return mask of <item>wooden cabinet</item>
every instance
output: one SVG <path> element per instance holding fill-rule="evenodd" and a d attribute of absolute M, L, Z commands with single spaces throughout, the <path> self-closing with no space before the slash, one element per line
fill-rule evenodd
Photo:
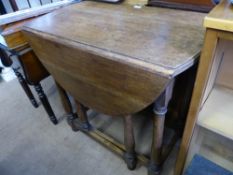
<path fill-rule="evenodd" d="M 233 11 L 232 6 L 229 0 L 224 0 L 204 19 L 204 25 L 206 28 L 205 40 L 201 56 L 194 90 L 184 133 L 179 154 L 177 159 L 176 174 L 181 174 L 187 155 L 188 153 L 188 162 L 194 153 L 199 153 L 204 155 L 209 159 L 232 171 L 233 163 L 232 159 L 233 155 L 233 150 L 232 146 L 233 140 L 233 81 L 232 77 L 233 73 L 233 60 L 232 56 L 233 52 Z M 189 144 L 191 147 L 189 150 Z"/>

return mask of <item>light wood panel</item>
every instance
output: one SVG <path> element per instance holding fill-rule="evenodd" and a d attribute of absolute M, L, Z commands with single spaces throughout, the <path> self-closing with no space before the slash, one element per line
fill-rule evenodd
<path fill-rule="evenodd" d="M 211 28 L 226 31 L 233 32 L 233 9 L 230 0 L 222 0 L 220 4 L 213 9 L 208 15 L 209 16 L 205 17 L 204 26 L 207 28 Z"/>
<path fill-rule="evenodd" d="M 206 33 L 204 45 L 201 56 L 198 71 L 193 93 L 191 102 L 187 118 L 183 136 L 182 139 L 179 152 L 177 159 L 175 171 L 175 175 L 179 175 L 183 173 L 183 170 L 186 158 L 190 144 L 192 136 L 195 126 L 197 119 L 198 114 L 201 106 L 204 95 L 205 89 L 207 85 L 208 79 L 209 78 L 213 63 L 214 63 L 214 56 L 216 47 L 218 40 L 217 35 L 217 31 L 209 29 Z"/>
<path fill-rule="evenodd" d="M 202 101 L 202 105 L 200 106 L 204 106 L 203 105 L 211 92 L 213 88 L 216 81 L 216 78 L 218 74 L 220 65 L 221 65 L 221 62 L 224 55 L 224 43 L 222 41 L 218 41 L 216 51 L 214 54 L 213 59 L 213 65 L 212 65 L 208 80 L 207 79 L 207 83 L 206 87 Z"/>
<path fill-rule="evenodd" d="M 228 88 L 233 89 L 233 67 L 232 69 L 233 61 L 233 41 L 223 40 L 222 39 L 223 49 L 223 56 L 221 64 L 216 81 L 216 85 L 217 84 L 224 86 Z"/>
<path fill-rule="evenodd" d="M 197 123 L 201 126 L 219 134 L 223 136 L 233 140 L 233 106 L 233 90 L 228 89 L 221 86 L 214 86 L 214 87 L 199 114 Z"/>
<path fill-rule="evenodd" d="M 218 54 L 216 54 L 216 46 L 219 46 L 219 40 L 222 39 L 233 40 L 232 20 L 231 19 L 233 16 L 232 10 L 232 6 L 230 5 L 230 1 L 226 0 L 222 0 L 220 4 L 205 18 L 205 23 L 203 24 L 207 27 L 206 34 L 205 43 L 203 48 L 197 75 L 194 91 L 192 97 L 191 104 L 188 115 L 180 149 L 177 161 L 175 174 L 177 175 L 182 174 L 183 169 L 192 136 L 193 132 L 196 122 L 198 116 L 201 108 L 200 107 L 204 100 L 203 99 L 206 88 L 207 88 L 207 94 L 210 94 L 211 98 L 211 88 L 213 87 L 215 88 L 214 84 L 217 73 L 219 69 L 218 68 L 221 62 L 221 53 L 219 58 L 213 57 Z M 221 106 L 226 106 L 225 101 L 222 101 Z M 218 110 L 218 107 L 213 107 L 212 110 Z M 205 103 L 202 107 L 202 110 L 205 110 Z M 208 88 L 208 81 L 213 83 L 209 83 L 210 86 Z M 214 74 L 211 73 L 211 70 L 214 70 Z M 206 102 L 208 104 L 208 97 Z M 214 100 L 219 100 L 218 98 Z M 208 80 L 211 79 L 211 81 Z"/>
<path fill-rule="evenodd" d="M 32 18 L 28 19 L 26 19 L 21 21 L 9 24 L 3 26 L 3 32 L 2 30 L 1 35 L 4 39 L 4 41 L 6 45 L 8 48 L 17 50 L 19 48 L 23 46 L 26 47 L 30 47 L 27 45 L 28 43 L 25 37 L 21 31 L 24 24 L 34 19 Z"/>

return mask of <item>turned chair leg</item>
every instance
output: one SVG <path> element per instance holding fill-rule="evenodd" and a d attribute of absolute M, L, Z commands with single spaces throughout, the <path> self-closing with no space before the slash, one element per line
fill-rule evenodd
<path fill-rule="evenodd" d="M 130 115 L 124 117 L 124 142 L 126 149 L 126 153 L 124 155 L 124 159 L 126 163 L 129 170 L 134 170 L 136 168 L 137 162 L 137 158 L 135 150 L 135 145 L 134 134 L 133 127 L 132 116 Z"/>
<path fill-rule="evenodd" d="M 167 112 L 167 107 L 172 95 L 173 85 L 174 85 L 174 81 L 170 81 L 172 82 L 167 86 L 166 90 L 162 93 L 156 101 L 155 100 L 153 111 L 153 131 L 151 153 L 150 163 L 148 169 L 148 174 L 151 175 L 159 175 L 162 167 L 162 152 L 163 138 L 164 128 L 165 116 Z"/>
<path fill-rule="evenodd" d="M 18 79 L 19 82 L 29 99 L 34 107 L 37 108 L 38 106 L 38 105 L 31 91 L 22 75 L 18 70 L 18 68 L 13 68 L 13 70 Z M 7 54 L 7 51 L 2 48 L 0 48 L 0 60 L 4 66 L 9 67 L 11 67 L 13 63 L 12 59 L 10 58 L 12 57 Z"/>
<path fill-rule="evenodd" d="M 77 114 L 73 112 L 72 104 L 71 103 L 67 93 L 66 92 L 57 82 L 54 83 L 56 84 L 59 94 L 59 95 L 61 99 L 62 104 L 67 115 L 67 122 L 70 126 L 73 131 L 77 131 L 79 130 L 75 127 L 74 123 L 74 120 L 78 118 Z"/>
<path fill-rule="evenodd" d="M 30 101 L 32 105 L 36 108 L 38 108 L 38 104 L 31 91 L 25 79 L 24 79 L 22 75 L 17 69 L 13 69 L 18 80 L 23 89 Z"/>
<path fill-rule="evenodd" d="M 48 115 L 50 120 L 52 121 L 52 123 L 56 125 L 58 123 L 57 118 L 56 118 L 54 113 L 45 94 L 40 84 L 36 84 L 38 85 L 34 85 L 34 87 L 40 99 L 42 104 Z"/>
<path fill-rule="evenodd" d="M 75 126 L 78 127 L 79 130 L 83 131 L 87 131 L 91 130 L 91 126 L 88 120 L 87 115 L 87 108 L 77 101 L 76 100 L 77 111 L 79 119 L 79 122 L 74 124 L 78 124 Z"/>

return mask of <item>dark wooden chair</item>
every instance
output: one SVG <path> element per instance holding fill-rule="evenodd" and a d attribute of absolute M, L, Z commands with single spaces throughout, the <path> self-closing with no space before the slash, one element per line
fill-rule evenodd
<path fill-rule="evenodd" d="M 34 107 L 37 108 L 38 104 L 35 99 L 28 85 L 34 86 L 35 89 L 44 108 L 53 124 L 57 124 L 58 122 L 46 96 L 40 83 L 41 81 L 49 76 L 49 74 L 39 61 L 36 56 L 32 50 L 27 50 L 29 51 L 20 54 L 5 47 L 1 45 L 0 50 L 0 58 L 4 66 L 8 67 L 12 66 L 13 62 L 11 58 L 12 57 L 16 57 L 19 61 L 21 63 L 22 69 L 24 73 L 24 77 L 19 70 L 21 68 L 17 67 L 17 68 L 13 67 L 14 72 L 17 77 L 20 84 Z"/>
<path fill-rule="evenodd" d="M 40 62 L 28 44 L 26 39 L 21 31 L 23 25 L 27 22 L 38 16 L 45 14 L 68 4 L 72 2 L 72 0 L 69 1 L 59 0 L 64 2 L 59 2 L 51 0 L 50 2 L 44 3 L 40 0 L 38 5 L 42 7 L 33 8 L 35 4 L 28 0 L 23 3 L 27 4 L 24 8 L 20 7 L 21 1 L 9 0 L 10 8 L 6 7 L 4 1 L 0 0 L 0 12 L 7 15 L 0 16 L 0 21 L 1 35 L 4 41 L 0 46 L 0 59 L 4 66 L 8 67 L 12 66 L 12 67 L 19 81 L 19 82 L 33 106 L 36 108 L 39 106 L 31 91 L 29 85 L 34 87 L 38 95 L 40 100 L 48 115 L 51 121 L 55 124 L 59 123 L 58 122 L 52 109 L 46 96 L 40 83 L 40 82 L 46 78 L 50 75 L 48 72 Z M 12 57 L 16 57 L 20 63 L 23 73 L 20 72 L 19 66 L 15 67 L 13 66 Z M 21 12 L 5 14 L 12 11 L 14 12 L 18 11 L 22 11 Z M 47 4 L 47 6 L 43 6 Z M 59 85 L 58 88 L 59 91 Z"/>

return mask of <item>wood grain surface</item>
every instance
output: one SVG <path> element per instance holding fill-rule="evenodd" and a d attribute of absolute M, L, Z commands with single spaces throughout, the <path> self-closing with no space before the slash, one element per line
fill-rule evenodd
<path fill-rule="evenodd" d="M 106 114 L 113 115 L 124 115 L 134 113 L 144 108 L 153 102 L 154 100 L 165 87 L 169 79 L 150 72 L 142 68 L 126 64 L 121 63 L 117 61 L 107 59 L 103 57 L 89 53 L 82 49 L 72 46 L 53 42 L 30 33 L 26 33 L 33 48 L 42 63 L 53 76 L 59 84 L 84 105 Z"/>
<path fill-rule="evenodd" d="M 81 103 L 88 107 L 103 113 L 115 116 L 121 115 L 124 116 L 135 113 L 143 109 L 152 103 L 163 91 L 173 77 L 192 66 L 196 58 L 199 54 L 202 43 L 203 33 L 201 26 L 204 15 L 200 13 L 180 11 L 160 8 L 144 7 L 137 9 L 130 5 L 117 5 L 85 1 L 62 9 L 37 19 L 25 25 L 24 31 L 33 49 L 45 67 L 54 77 L 58 83 Z"/>
<path fill-rule="evenodd" d="M 46 38 L 58 38 L 69 43 L 73 42 L 81 46 L 95 48 L 98 55 L 111 57 L 115 56 L 119 61 L 133 63 L 153 70 L 167 76 L 174 76 L 178 74 L 191 66 L 199 54 L 202 46 L 204 31 L 202 28 L 202 24 L 205 14 L 160 8 L 148 7 L 143 7 L 140 9 L 136 9 L 129 5 L 117 5 L 86 1 L 66 7 L 53 13 L 44 16 L 26 25 L 25 30 L 36 32 L 43 33 Z"/>

